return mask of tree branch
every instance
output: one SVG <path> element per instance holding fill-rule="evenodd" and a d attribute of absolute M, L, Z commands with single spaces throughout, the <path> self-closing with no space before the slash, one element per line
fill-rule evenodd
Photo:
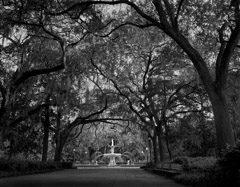
<path fill-rule="evenodd" d="M 232 33 L 227 44 L 223 43 L 222 42 L 223 47 L 221 47 L 221 49 L 218 55 L 217 62 L 217 67 L 216 77 L 215 84 L 216 82 L 216 87 L 218 90 L 222 90 L 225 86 L 226 84 L 228 71 L 230 60 L 234 51 L 234 50 L 237 46 L 240 39 L 240 23 L 236 23 L 236 26 L 232 32 Z M 225 49 L 224 47 L 225 45 Z"/>
<path fill-rule="evenodd" d="M 15 84 L 13 84 L 16 89 L 21 83 L 22 83 L 29 78 L 35 76 L 42 74 L 47 74 L 58 71 L 64 69 L 64 64 L 62 64 L 49 68 L 38 69 L 24 72 L 14 83 Z"/>
<path fill-rule="evenodd" d="M 109 5 L 126 4 L 130 6 L 141 16 L 155 25 L 159 27 L 161 27 L 161 24 L 156 20 L 142 11 L 135 3 L 131 2 L 128 0 L 118 0 L 116 1 L 87 1 L 79 3 L 77 3 L 62 11 L 58 12 L 52 12 L 47 10 L 47 12 L 48 14 L 57 16 L 65 14 L 79 7 L 85 8 L 90 6 L 93 5 L 99 5 L 104 4 Z"/>
<path fill-rule="evenodd" d="M 170 27 L 167 17 L 167 14 L 163 7 L 163 5 L 161 1 L 162 0 L 153 0 L 153 4 L 154 4 L 159 16 L 159 18 L 161 22 L 161 29 L 163 25 L 164 29 L 169 29 Z"/>
<path fill-rule="evenodd" d="M 173 12 L 174 9 L 172 4 L 170 4 L 168 0 L 163 0 L 167 11 L 168 15 L 173 27 L 176 28 L 177 28 L 177 25 L 175 21 L 174 10 Z"/>
<path fill-rule="evenodd" d="M 131 101 L 128 96 L 121 91 L 117 84 L 113 79 L 106 76 L 103 72 L 93 61 L 93 59 L 91 59 L 91 62 L 92 64 L 103 76 L 111 81 L 118 92 L 119 94 L 127 99 L 129 107 L 143 122 L 147 122 L 145 120 L 133 106 L 132 102 Z"/>
<path fill-rule="evenodd" d="M 11 122 L 9 126 L 12 128 L 13 128 L 21 122 L 27 119 L 28 117 L 37 113 L 40 111 L 41 111 L 42 108 L 46 107 L 46 104 L 41 104 L 43 105 L 40 105 L 29 111 L 23 116 L 20 117 L 16 119 L 12 122 Z"/>
<path fill-rule="evenodd" d="M 150 66 L 152 62 L 152 53 L 150 52 L 147 63 L 147 65 L 146 69 L 144 73 L 143 80 L 143 90 L 146 90 L 146 78 L 149 71 Z"/>
<path fill-rule="evenodd" d="M 70 130 L 77 126 L 77 125 L 82 124 L 91 123 L 88 121 L 87 123 L 86 120 L 94 116 L 96 116 L 102 113 L 108 108 L 107 101 L 107 99 L 105 102 L 105 106 L 100 110 L 92 113 L 87 116 L 83 117 L 82 116 L 78 116 L 73 122 L 68 125 L 67 129 L 71 129 Z M 93 119 L 96 121 L 99 119 Z"/>
<path fill-rule="evenodd" d="M 124 22 L 126 23 L 123 23 L 119 25 L 113 29 L 108 33 L 104 35 L 96 35 L 102 37 L 107 37 L 113 33 L 115 31 L 124 26 L 128 25 L 137 27 L 142 29 L 153 26 L 155 25 L 148 23 L 141 25 L 129 22 Z"/>
<path fill-rule="evenodd" d="M 177 11 L 175 18 L 175 22 L 177 26 L 178 24 L 178 19 L 182 5 L 184 1 L 185 0 L 180 0 Z"/>

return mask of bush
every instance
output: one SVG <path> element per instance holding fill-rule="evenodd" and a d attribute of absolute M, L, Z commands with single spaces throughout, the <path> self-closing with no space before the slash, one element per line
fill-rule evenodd
<path fill-rule="evenodd" d="M 174 178 L 175 181 L 186 185 L 193 186 L 206 186 L 204 185 L 203 185 L 206 178 L 206 175 L 203 173 L 181 173 L 183 174 L 176 175 Z"/>
<path fill-rule="evenodd" d="M 187 165 L 188 163 L 188 157 L 184 156 L 178 156 L 180 157 L 176 157 L 173 159 L 173 163 L 176 164 Z"/>
<path fill-rule="evenodd" d="M 0 162 L 0 177 L 10 176 L 15 175 L 26 174 L 42 172 L 57 170 L 62 169 L 68 169 L 72 168 L 72 163 L 70 162 L 52 162 L 31 161 L 13 160 L 5 160 L 1 159 Z"/>
<path fill-rule="evenodd" d="M 217 159 L 213 157 L 189 157 L 183 156 L 181 157 L 177 157 L 173 159 L 173 163 L 178 164 L 184 165 L 183 166 L 185 171 L 192 172 L 204 172 L 204 171 L 209 169 L 215 166 L 217 162 Z"/>
<path fill-rule="evenodd" d="M 240 186 L 240 178 L 239 174 L 240 168 L 240 145 L 233 148 L 228 150 L 223 158 L 217 161 L 217 159 L 212 157 L 198 157 L 194 158 L 186 157 L 179 157 L 173 160 L 176 163 L 182 163 L 185 167 L 185 172 L 181 174 L 174 177 L 176 181 L 187 185 L 196 186 L 212 187 L 231 186 Z"/>

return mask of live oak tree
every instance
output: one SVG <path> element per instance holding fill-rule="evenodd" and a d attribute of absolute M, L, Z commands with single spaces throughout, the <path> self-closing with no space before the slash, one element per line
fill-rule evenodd
<path fill-rule="evenodd" d="M 33 27 L 22 26 L 21 23 L 13 22 L 9 20 L 20 17 L 15 17 L 19 10 L 16 10 L 18 5 L 10 4 L 6 5 L 1 3 L 1 39 L 2 43 L 1 48 L 1 65 L 3 74 L 1 74 L 1 81 L 0 85 L 1 97 L 0 119 L 1 137 L 1 147 L 3 142 L 2 141 L 4 137 L 6 129 L 14 128 L 13 126 L 24 120 L 30 115 L 39 112 L 41 105 L 35 106 L 31 103 L 30 98 L 26 103 L 30 107 L 25 110 L 20 110 L 14 113 L 16 103 L 21 95 L 29 96 L 33 92 L 32 96 L 36 93 L 33 89 L 34 85 L 31 89 L 31 84 L 35 84 L 34 78 L 40 75 L 58 71 L 64 68 L 63 62 L 61 56 L 61 49 L 58 48 L 58 43 L 48 38 L 48 42 L 43 42 L 46 32 L 37 31 Z M 45 56 L 41 52 L 41 50 L 37 51 L 38 46 L 45 47 L 48 43 L 49 51 L 54 52 L 60 56 L 60 59 L 52 61 L 51 57 Z M 43 37 L 43 39 L 37 39 L 37 36 L 36 32 Z M 13 115 L 17 119 L 8 118 Z M 27 92 L 22 90 L 28 87 Z M 33 79 L 29 81 L 29 77 Z M 36 53 L 36 52 L 38 52 L 38 57 Z"/>
<path fill-rule="evenodd" d="M 149 16 L 141 11 L 138 6 L 134 9 L 142 14 L 144 18 L 163 31 L 179 44 L 181 47 L 188 55 L 194 65 L 209 96 L 213 109 L 217 138 L 217 142 L 219 150 L 220 151 L 227 148 L 227 146 L 233 146 L 235 143 L 233 136 L 232 126 L 230 122 L 228 110 L 225 98 L 224 91 L 227 79 L 228 69 L 232 55 L 238 43 L 240 35 L 239 30 L 239 1 L 223 2 L 222 10 L 228 7 L 229 12 L 225 12 L 226 15 L 228 13 L 234 16 L 224 22 L 223 17 L 217 18 L 221 20 L 218 26 L 219 32 L 219 43 L 217 45 L 219 52 L 215 61 L 215 77 L 212 77 L 207 64 L 208 63 L 193 44 L 189 40 L 182 32 L 184 25 L 180 25 L 185 16 L 180 14 L 184 9 L 184 1 L 180 1 L 177 5 L 169 1 L 154 0 L 153 4 L 156 9 L 159 20 Z M 228 28 L 231 28 L 226 37 L 222 36 L 228 31 Z M 212 11 L 213 15 L 216 16 L 217 12 Z M 129 4 L 134 8 L 134 4 L 130 3 Z M 210 2 L 206 2 L 209 6 L 211 6 Z M 207 11 L 204 16 L 208 17 Z"/>
<path fill-rule="evenodd" d="M 10 130 L 15 127 L 19 122 L 26 120 L 29 116 L 37 113 L 43 108 L 44 102 L 41 103 L 42 99 L 38 98 L 37 94 L 39 94 L 38 85 L 41 85 L 37 83 L 38 79 L 36 78 L 32 78 L 30 81 L 29 78 L 34 77 L 44 74 L 47 74 L 62 69 L 63 65 L 58 65 L 51 67 L 40 67 L 37 63 L 29 65 L 28 63 L 31 59 L 31 55 L 26 56 L 27 52 L 25 51 L 18 53 L 19 52 L 6 52 L 7 54 L 2 57 L 2 64 L 4 68 L 2 72 L 3 72 L 1 79 L 1 112 L 0 116 L 1 132 L 1 144 L 5 133 L 6 129 Z M 20 103 L 21 100 L 24 104 L 21 109 L 17 107 Z M 21 47 L 25 50 L 30 50 L 31 47 Z M 7 61 L 6 55 L 13 56 Z M 11 66 L 8 70 L 7 63 L 12 64 L 12 68 Z M 29 43 L 34 46 L 34 41 Z M 16 60 L 19 56 L 21 60 Z M 30 69 L 29 70 L 30 65 L 33 69 Z M 11 46 L 7 46 L 4 50 L 8 47 Z M 35 100 L 40 99 L 37 101 Z M 4 54 L 4 52 L 1 53 Z M 36 69 L 34 67 L 35 65 Z M 6 76 L 3 75 L 6 74 Z"/>
<path fill-rule="evenodd" d="M 0 8 L 1 19 L 1 27 L 0 31 L 1 39 L 1 72 L 0 91 L 1 95 L 0 100 L 1 104 L 0 113 L 0 125 L 1 133 L 0 137 L 2 146 L 6 130 L 7 129 L 11 129 L 22 121 L 26 120 L 29 116 L 38 112 L 44 107 L 40 101 L 38 102 L 26 100 L 31 108 L 29 111 L 20 110 L 16 111 L 15 105 L 16 97 L 22 95 L 21 87 L 26 86 L 23 84 L 28 84 L 29 92 L 35 94 L 39 94 L 39 91 L 35 92 L 31 86 L 40 82 L 41 84 L 41 79 L 37 79 L 42 75 L 60 71 L 66 68 L 66 51 L 80 43 L 84 38 L 88 32 L 84 26 L 64 17 L 51 17 L 44 13 L 45 6 L 55 6 L 53 1 L 42 1 L 38 2 L 22 1 L 0 1 L 1 9 Z M 86 27 L 91 19 L 83 21 Z M 72 30 L 76 31 L 74 35 L 68 33 Z M 16 119 L 8 118 L 14 116 L 17 114 Z M 63 24 L 64 21 L 65 28 L 59 26 Z M 88 18 L 88 15 L 84 14 L 85 18 Z M 33 105 L 37 103 L 41 105 Z"/>

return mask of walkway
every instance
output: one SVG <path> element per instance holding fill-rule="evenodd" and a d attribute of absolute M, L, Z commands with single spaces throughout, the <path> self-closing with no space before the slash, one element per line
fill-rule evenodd
<path fill-rule="evenodd" d="M 152 174 L 146 171 L 136 168 L 87 168 L 75 170 L 67 170 L 54 172 L 50 173 L 30 175 L 24 176 L 4 178 L 0 179 L 0 187 L 81 187 L 142 187 L 184 187 L 181 185 L 177 184 L 171 180 L 157 175 Z"/>

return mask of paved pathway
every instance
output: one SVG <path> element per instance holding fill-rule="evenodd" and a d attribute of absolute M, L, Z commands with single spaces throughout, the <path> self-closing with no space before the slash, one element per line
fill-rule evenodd
<path fill-rule="evenodd" d="M 113 169 L 105 168 L 84 168 L 76 170 L 67 170 L 48 173 L 23 176 L 15 177 L 4 178 L 0 179 L 0 187 L 184 187 L 176 183 L 171 180 L 164 177 L 159 176 L 137 168 L 111 168 Z"/>

